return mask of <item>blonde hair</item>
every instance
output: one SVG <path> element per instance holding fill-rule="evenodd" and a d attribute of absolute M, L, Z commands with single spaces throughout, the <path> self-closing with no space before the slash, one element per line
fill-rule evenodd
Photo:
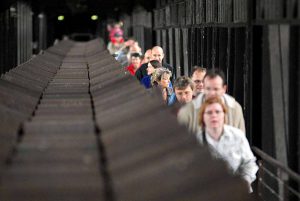
<path fill-rule="evenodd" d="M 160 81 L 161 81 L 162 76 L 165 74 L 170 75 L 171 78 L 172 74 L 171 71 L 166 68 L 162 67 L 159 68 L 155 69 L 151 77 L 151 84 L 154 85 L 158 83 Z"/>

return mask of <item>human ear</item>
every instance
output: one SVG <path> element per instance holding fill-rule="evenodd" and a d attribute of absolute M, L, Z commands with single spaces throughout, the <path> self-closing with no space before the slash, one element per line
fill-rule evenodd
<path fill-rule="evenodd" d="M 223 85 L 224 94 L 225 93 L 227 92 L 227 85 Z"/>

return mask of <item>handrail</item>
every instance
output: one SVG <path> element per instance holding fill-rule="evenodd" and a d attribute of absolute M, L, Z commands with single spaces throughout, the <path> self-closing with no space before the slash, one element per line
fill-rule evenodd
<path fill-rule="evenodd" d="M 300 182 L 300 175 L 292 170 L 281 163 L 264 152 L 260 149 L 256 147 L 253 146 L 252 149 L 256 154 L 269 163 L 273 165 L 287 173 L 287 174 L 298 182 Z"/>

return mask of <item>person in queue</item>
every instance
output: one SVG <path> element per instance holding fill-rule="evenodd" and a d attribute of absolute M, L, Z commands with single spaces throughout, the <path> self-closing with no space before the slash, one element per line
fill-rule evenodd
<path fill-rule="evenodd" d="M 159 46 L 154 46 L 151 50 L 151 59 L 153 60 L 157 60 L 166 68 L 171 71 L 172 79 L 174 78 L 173 73 L 173 67 L 168 64 L 164 62 L 163 61 L 164 57 L 164 53 L 162 48 Z M 144 76 L 147 76 L 147 69 L 148 65 L 146 63 L 142 65 L 141 66 L 136 73 L 136 76 L 139 81 L 141 81 Z"/>
<path fill-rule="evenodd" d="M 151 59 L 151 54 L 152 50 L 150 49 L 146 50 L 146 51 L 142 60 L 141 64 L 149 63 Z"/>
<path fill-rule="evenodd" d="M 122 29 L 118 28 L 113 28 L 115 29 L 112 29 L 109 35 L 110 35 L 110 40 L 107 46 L 107 48 L 110 54 L 113 55 L 117 52 L 121 50 L 126 47 L 125 42 L 123 37 L 123 33 Z"/>
<path fill-rule="evenodd" d="M 126 67 L 126 69 L 133 77 L 135 74 L 136 70 L 140 67 L 141 59 L 141 54 L 139 53 L 132 53 L 130 59 L 131 63 L 130 65 Z"/>
<path fill-rule="evenodd" d="M 242 108 L 240 104 L 231 96 L 226 93 L 226 85 L 225 80 L 226 82 L 225 76 L 222 70 L 218 69 L 211 69 L 206 72 L 204 79 L 204 92 L 199 94 L 196 98 L 182 107 L 179 111 L 177 116 L 179 124 L 187 126 L 190 132 L 195 133 L 199 126 L 198 121 L 199 123 L 199 118 L 198 114 L 201 106 L 204 101 L 209 98 L 214 97 L 220 97 L 228 109 L 228 112 L 226 113 L 227 123 L 232 126 L 240 129 L 245 133 L 245 123 Z"/>
<path fill-rule="evenodd" d="M 169 106 L 173 105 L 176 101 L 176 96 L 173 89 L 170 79 L 172 74 L 171 71 L 163 67 L 163 68 L 156 68 L 151 78 L 152 85 L 157 86 L 161 89 L 163 101 Z"/>
<path fill-rule="evenodd" d="M 191 78 L 194 83 L 194 87 L 195 85 L 193 92 L 193 98 L 197 97 L 199 94 L 204 92 L 204 77 L 206 73 L 206 68 L 205 68 L 198 66 L 194 66 L 192 72 Z"/>
<path fill-rule="evenodd" d="M 116 52 L 116 60 L 120 63 L 122 67 L 126 67 L 126 66 L 130 65 L 131 61 L 131 54 L 134 53 L 140 53 L 138 54 L 142 55 L 141 48 L 139 46 L 138 42 L 132 38 L 124 42 L 124 46 L 123 48 Z"/>
<path fill-rule="evenodd" d="M 192 101 L 193 95 L 194 84 L 192 80 L 189 77 L 185 76 L 181 76 L 176 79 L 174 83 L 174 87 L 176 98 L 179 103 L 183 105 L 187 103 Z"/>
<path fill-rule="evenodd" d="M 249 186 L 249 191 L 252 192 L 251 184 L 256 178 L 256 174 L 258 167 L 256 164 L 256 159 L 252 152 L 248 141 L 243 131 L 239 129 L 226 124 L 226 117 L 227 109 L 224 103 L 220 97 L 213 96 L 207 99 L 203 103 L 200 108 L 199 114 L 199 124 L 201 128 L 197 133 L 197 138 L 201 144 L 208 146 L 209 149 L 214 157 L 223 159 L 226 163 L 229 169 L 232 173 L 240 176 L 246 181 Z"/>
<path fill-rule="evenodd" d="M 147 68 L 147 76 L 144 76 L 141 81 L 141 82 L 147 90 L 148 89 L 152 87 L 151 81 L 151 77 L 155 70 L 155 69 L 159 68 L 163 68 L 162 67 L 161 63 L 157 60 L 152 60 L 147 63 L 148 67 Z"/>

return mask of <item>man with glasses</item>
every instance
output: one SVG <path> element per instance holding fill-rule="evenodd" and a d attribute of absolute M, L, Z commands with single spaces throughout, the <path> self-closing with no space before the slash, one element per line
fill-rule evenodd
<path fill-rule="evenodd" d="M 226 92 L 227 87 L 225 81 L 226 81 L 224 73 L 219 69 L 213 69 L 207 71 L 204 77 L 204 91 L 198 95 L 195 99 L 181 108 L 178 113 L 178 119 L 179 123 L 187 126 L 192 133 L 196 133 L 199 127 L 199 111 L 202 104 L 206 99 L 213 97 L 220 97 L 225 104 L 229 112 L 226 115 L 226 120 L 227 124 L 240 129 L 245 133 L 245 124 L 244 120 L 243 113 L 241 106 L 233 97 L 229 96 Z"/>
<path fill-rule="evenodd" d="M 205 68 L 198 66 L 194 66 L 192 71 L 192 75 L 191 78 L 193 82 L 195 87 L 194 86 L 193 93 L 193 98 L 197 97 L 198 95 L 204 91 L 204 84 L 203 80 L 206 73 L 206 68 Z"/>

